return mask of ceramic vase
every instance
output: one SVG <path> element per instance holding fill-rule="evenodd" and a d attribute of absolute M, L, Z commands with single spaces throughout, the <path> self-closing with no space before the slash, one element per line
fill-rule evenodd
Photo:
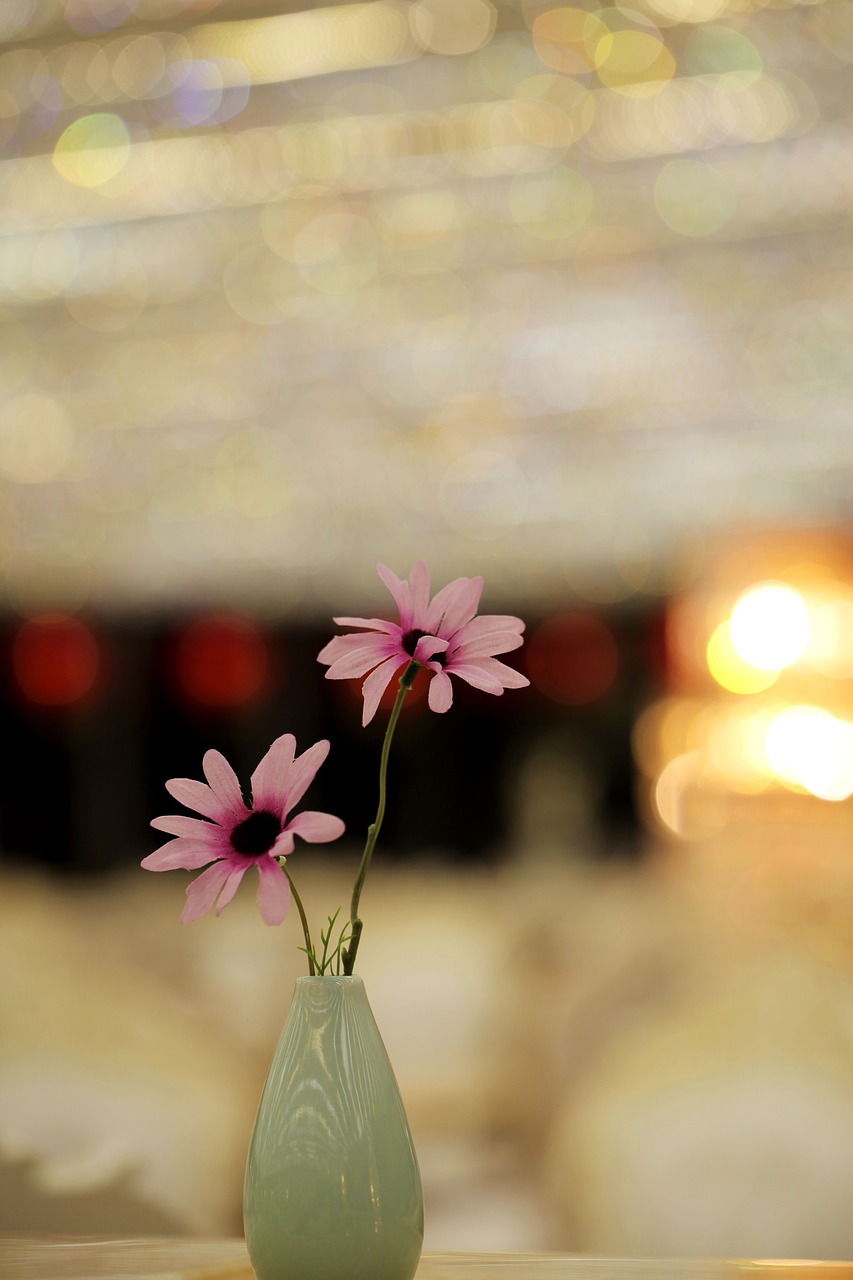
<path fill-rule="evenodd" d="M 250 1145 L 244 1189 L 244 1224 L 249 1255 L 258 1280 L 412 1280 L 420 1257 L 423 1235 L 423 1202 L 419 1169 L 401 1097 L 360 976 L 297 978 L 293 1000 L 266 1080 Z"/>

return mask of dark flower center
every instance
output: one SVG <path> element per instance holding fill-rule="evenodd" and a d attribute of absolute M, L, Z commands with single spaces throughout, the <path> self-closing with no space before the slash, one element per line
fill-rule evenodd
<path fill-rule="evenodd" d="M 281 831 L 281 824 L 277 816 L 270 812 L 261 810 L 252 812 L 249 816 L 233 828 L 230 838 L 233 849 L 238 853 L 249 856 L 259 856 L 269 851 Z"/>
<path fill-rule="evenodd" d="M 402 644 L 405 651 L 410 657 L 414 658 L 415 649 L 420 639 L 431 634 L 419 629 L 412 629 L 404 634 L 402 638 Z M 426 660 L 438 662 L 442 666 L 444 662 L 444 653 L 436 653 L 433 655 L 428 655 Z"/>

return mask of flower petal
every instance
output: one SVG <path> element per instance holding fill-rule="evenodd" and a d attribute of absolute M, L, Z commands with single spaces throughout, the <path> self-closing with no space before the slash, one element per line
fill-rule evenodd
<path fill-rule="evenodd" d="M 398 638 L 375 634 L 368 636 L 354 636 L 346 638 L 362 641 L 360 644 L 352 646 L 349 652 L 338 657 L 329 668 L 325 677 L 332 679 L 348 679 L 362 676 L 386 658 L 397 652 L 403 652 Z"/>
<path fill-rule="evenodd" d="M 488 660 L 481 659 L 468 662 L 455 662 L 446 666 L 445 671 L 457 676 L 481 691 L 499 695 L 503 692 L 503 683 L 497 676 L 484 669 L 481 663 Z"/>
<path fill-rule="evenodd" d="M 447 638 L 472 619 L 476 613 L 483 588 L 483 580 L 480 576 L 473 578 L 459 578 L 438 592 L 430 605 L 424 630 L 434 634 L 440 633 Z"/>
<path fill-rule="evenodd" d="M 530 683 L 528 678 L 513 668 L 492 657 L 485 657 L 475 660 L 475 664 L 496 677 L 500 681 L 504 688 L 513 689 L 528 687 Z"/>
<path fill-rule="evenodd" d="M 260 881 L 257 900 L 261 915 L 267 925 L 280 925 L 287 914 L 291 896 L 291 889 L 283 870 L 274 859 L 266 857 L 257 862 Z"/>
<path fill-rule="evenodd" d="M 183 837 L 168 842 L 142 860 L 141 865 L 144 869 L 152 871 L 163 871 L 176 869 L 195 870 L 223 856 L 223 850 L 210 842 L 202 840 L 194 840 Z"/>
<path fill-rule="evenodd" d="M 377 572 L 380 578 L 391 594 L 397 607 L 402 631 L 406 632 L 412 628 L 413 608 L 412 592 L 410 584 L 401 580 L 384 564 L 377 563 Z"/>
<path fill-rule="evenodd" d="M 520 647 L 523 643 L 523 623 L 516 619 L 485 615 L 475 618 L 454 634 L 451 645 L 453 652 L 461 652 L 466 657 L 494 656 L 495 654 L 509 652 Z"/>
<path fill-rule="evenodd" d="M 257 810 L 266 809 L 283 816 L 285 791 L 296 748 L 296 740 L 293 734 L 283 734 L 275 740 L 261 760 L 252 775 L 251 780 L 253 808 Z"/>
<path fill-rule="evenodd" d="M 219 832 L 227 835 L 219 825 L 200 818 L 193 818 L 186 815 L 165 815 L 156 818 L 151 821 L 150 825 L 156 829 L 176 835 L 189 836 L 197 836 L 202 839 L 215 832 Z"/>
<path fill-rule="evenodd" d="M 309 842 L 326 843 L 337 839 L 345 832 L 345 826 L 342 820 L 330 814 L 317 811 L 303 811 L 294 817 L 287 825 L 285 830 L 299 836 Z"/>
<path fill-rule="evenodd" d="M 216 907 L 216 915 L 219 916 L 224 907 L 232 900 L 239 886 L 246 871 L 251 864 L 247 862 L 245 865 L 233 867 L 231 872 L 218 899 Z"/>
<path fill-rule="evenodd" d="M 420 637 L 415 647 L 413 659 L 420 663 L 426 663 L 437 654 L 446 652 L 449 643 L 432 635 Z"/>
<path fill-rule="evenodd" d="M 380 618 L 336 617 L 332 619 L 337 625 L 357 627 L 384 632 L 391 634 L 399 632 L 398 624 Z"/>
<path fill-rule="evenodd" d="M 226 808 L 232 822 L 240 822 L 248 816 L 249 811 L 244 802 L 239 782 L 233 769 L 221 752 L 214 750 L 208 750 L 203 757 L 203 770 L 208 783 L 214 793 Z"/>
<path fill-rule="evenodd" d="M 285 830 L 280 833 L 268 853 L 272 858 L 286 857 L 293 853 L 295 845 L 293 836 L 289 830 Z"/>
<path fill-rule="evenodd" d="M 452 684 L 448 676 L 439 669 L 431 679 L 428 691 L 428 704 L 431 710 L 440 713 L 446 712 L 452 704 L 453 698 L 453 691 Z"/>
<path fill-rule="evenodd" d="M 233 826 L 233 820 L 229 809 L 206 784 L 192 779 L 176 778 L 165 782 L 166 790 L 182 804 L 225 826 Z"/>
<path fill-rule="evenodd" d="M 404 661 L 396 657 L 391 657 L 381 664 L 367 677 L 362 686 L 364 703 L 362 723 L 364 727 L 371 721 L 377 710 L 381 697 L 397 670 L 404 665 Z"/>
<path fill-rule="evenodd" d="M 366 675 L 362 687 L 364 700 L 362 725 L 370 723 L 393 676 L 412 657 L 430 668 L 429 705 L 434 711 L 447 711 L 453 700 L 452 673 L 479 689 L 498 695 L 506 688 L 522 688 L 530 682 L 511 668 L 495 661 L 495 655 L 510 652 L 523 644 L 524 621 L 512 615 L 476 615 L 483 589 L 483 577 L 457 578 L 429 599 L 430 579 L 425 561 L 417 560 L 412 567 L 407 581 L 400 580 L 386 564 L 377 563 L 378 575 L 391 594 L 399 612 L 400 626 L 380 618 L 336 617 L 336 624 L 360 628 L 358 632 L 332 638 L 322 650 L 318 659 L 328 665 L 327 678 L 355 678 Z M 420 634 L 412 656 L 403 637 L 412 630 Z M 443 653 L 441 662 L 434 661 Z"/>
<path fill-rule="evenodd" d="M 296 805 L 305 793 L 328 754 L 330 746 L 329 740 L 320 740 L 295 759 L 288 776 L 284 796 L 284 802 L 281 812 L 282 819 Z"/>
<path fill-rule="evenodd" d="M 232 872 L 233 866 L 226 860 L 222 860 L 209 867 L 189 885 L 186 892 L 187 900 L 181 916 L 181 923 L 189 923 L 199 918 L 208 912 L 214 904 L 219 893 Z"/>
<path fill-rule="evenodd" d="M 334 637 L 325 645 L 318 656 L 317 660 L 327 665 L 331 665 L 355 651 L 368 646 L 375 646 L 389 643 L 389 636 L 402 637 L 402 632 L 396 624 L 388 624 L 393 629 L 388 632 L 362 631 Z"/>
<path fill-rule="evenodd" d="M 521 688 L 529 685 L 529 680 L 516 670 L 492 657 L 483 657 L 467 661 L 454 662 L 445 668 L 475 687 L 490 693 L 500 694 L 504 688 Z"/>

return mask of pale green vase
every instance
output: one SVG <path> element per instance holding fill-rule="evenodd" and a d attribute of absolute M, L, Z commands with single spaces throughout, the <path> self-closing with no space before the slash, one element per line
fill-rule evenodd
<path fill-rule="evenodd" d="M 244 1222 L 248 1252 L 258 1280 L 412 1280 L 419 1262 L 423 1236 L 423 1203 L 420 1173 L 401 1097 L 360 977 L 355 976 L 300 977 L 266 1081 L 249 1150 L 244 1189 Z"/>

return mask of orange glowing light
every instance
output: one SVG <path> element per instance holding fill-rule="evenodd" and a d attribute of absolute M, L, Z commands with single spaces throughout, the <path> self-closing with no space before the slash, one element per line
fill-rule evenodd
<path fill-rule="evenodd" d="M 732 611 L 730 628 L 732 643 L 736 652 L 744 662 L 761 671 L 778 671 L 793 664 L 803 653 L 809 640 L 809 616 L 805 601 L 796 589 L 782 582 L 769 581 L 753 585 L 739 597 Z"/>
<path fill-rule="evenodd" d="M 818 798 L 830 801 L 843 801 L 853 795 L 853 724 L 838 718 L 826 710 L 815 706 L 802 705 L 788 708 L 777 715 L 768 726 L 765 737 L 765 746 L 768 762 L 779 778 L 786 786 L 807 791 Z"/>
<path fill-rule="evenodd" d="M 728 691 L 740 694 L 748 694 L 760 692 L 772 686 L 778 678 L 778 670 L 762 670 L 745 661 L 733 644 L 730 621 L 727 619 L 716 628 L 709 640 L 706 653 L 709 670 L 718 684 Z"/>

